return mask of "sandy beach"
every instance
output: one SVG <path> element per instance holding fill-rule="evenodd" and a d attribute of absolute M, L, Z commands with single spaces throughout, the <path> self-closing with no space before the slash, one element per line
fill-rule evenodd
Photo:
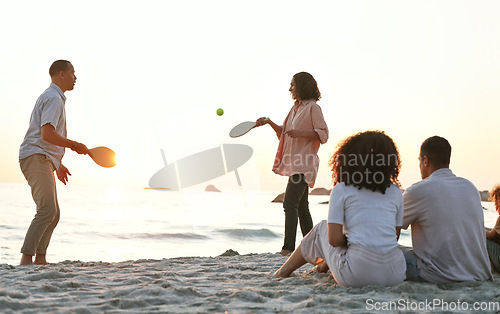
<path fill-rule="evenodd" d="M 271 275 L 287 258 L 274 254 L 249 254 L 243 255 L 208 257 L 187 257 L 157 260 L 139 260 L 114 263 L 96 262 L 66 261 L 45 266 L 14 266 L 6 264 L 0 264 L 0 312 L 5 313 L 36 313 L 41 312 L 64 313 L 95 313 L 99 312 L 116 313 L 122 312 L 135 313 L 167 312 L 186 313 L 190 312 L 269 313 L 281 312 L 312 313 L 394 311 L 414 311 L 449 310 L 453 311 L 481 309 L 485 312 L 500 312 L 500 276 L 495 276 L 494 282 L 464 283 L 440 285 L 425 283 L 406 282 L 394 287 L 366 287 L 358 289 L 350 289 L 337 286 L 329 274 L 320 274 L 311 272 L 312 265 L 304 265 L 290 278 L 278 279 Z"/>

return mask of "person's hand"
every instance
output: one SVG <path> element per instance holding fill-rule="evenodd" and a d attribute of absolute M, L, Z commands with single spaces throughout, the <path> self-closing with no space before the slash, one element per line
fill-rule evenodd
<path fill-rule="evenodd" d="M 285 134 L 293 138 L 305 137 L 304 136 L 304 132 L 299 130 L 288 130 L 290 131 L 286 131 Z"/>
<path fill-rule="evenodd" d="M 256 122 L 256 127 L 258 127 L 269 123 L 270 119 L 266 117 L 263 117 L 259 118 Z"/>
<path fill-rule="evenodd" d="M 60 168 L 56 171 L 57 176 L 60 181 L 61 181 L 65 186 L 68 181 L 68 175 L 71 176 L 71 174 L 67 168 L 63 165 L 61 164 Z"/>
<path fill-rule="evenodd" d="M 84 144 L 76 142 L 75 143 L 71 148 L 71 149 L 79 154 L 88 154 L 90 153 L 88 148 Z"/>

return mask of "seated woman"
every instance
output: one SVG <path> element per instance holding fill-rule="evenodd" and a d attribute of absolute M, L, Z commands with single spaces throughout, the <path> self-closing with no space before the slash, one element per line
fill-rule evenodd
<path fill-rule="evenodd" d="M 398 240 L 403 220 L 403 199 L 398 179 L 401 164 L 399 153 L 392 139 L 383 132 L 377 131 L 369 131 L 351 136 L 343 141 L 330 160 L 333 172 L 334 188 L 331 192 L 328 221 L 323 221 L 314 227 L 279 270 L 274 273 L 278 277 L 288 277 L 292 272 L 308 262 L 317 266 L 319 271 L 326 271 L 330 269 L 335 280 L 340 286 L 357 287 L 368 285 L 397 285 L 405 280 L 406 264 L 404 256 L 398 246 Z"/>
<path fill-rule="evenodd" d="M 487 229 L 486 233 L 487 245 L 488 254 L 492 265 L 491 269 L 492 273 L 500 273 L 500 216 L 499 216 L 493 229 Z M 498 185 L 490 192 L 490 200 L 495 203 L 496 210 L 500 213 L 500 185 Z"/>

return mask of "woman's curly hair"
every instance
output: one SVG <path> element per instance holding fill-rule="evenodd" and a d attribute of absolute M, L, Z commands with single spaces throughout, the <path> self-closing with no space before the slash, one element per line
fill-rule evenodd
<path fill-rule="evenodd" d="M 489 200 L 494 202 L 496 210 L 500 213 L 500 185 L 498 185 L 494 187 L 490 193 Z"/>
<path fill-rule="evenodd" d="M 293 78 L 295 82 L 296 90 L 297 94 L 301 100 L 306 100 L 313 99 L 317 101 L 321 98 L 321 94 L 318 88 L 317 83 L 313 76 L 306 72 L 299 72 L 294 75 Z"/>
<path fill-rule="evenodd" d="M 378 191 L 384 194 L 391 183 L 400 186 L 398 179 L 401 166 L 401 159 L 397 147 L 391 138 L 382 131 L 367 131 L 350 136 L 338 145 L 338 148 L 331 158 L 329 164 L 332 168 L 334 185 L 343 182 L 347 185 L 353 185 L 360 189 L 364 187 L 373 191 Z"/>

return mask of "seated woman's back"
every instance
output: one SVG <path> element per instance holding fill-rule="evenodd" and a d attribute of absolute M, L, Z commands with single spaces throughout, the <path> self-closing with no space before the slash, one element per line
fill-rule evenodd
<path fill-rule="evenodd" d="M 401 225 L 403 217 L 403 201 L 402 192 L 398 186 L 392 184 L 386 189 L 384 194 L 379 191 L 373 191 L 366 188 L 359 188 L 352 185 L 347 186 L 342 182 L 334 187 L 331 194 L 328 223 L 334 223 L 343 224 L 345 234 L 349 244 L 354 243 L 363 245 L 381 253 L 385 253 L 393 249 L 398 246 L 396 230 L 396 227 Z"/>

